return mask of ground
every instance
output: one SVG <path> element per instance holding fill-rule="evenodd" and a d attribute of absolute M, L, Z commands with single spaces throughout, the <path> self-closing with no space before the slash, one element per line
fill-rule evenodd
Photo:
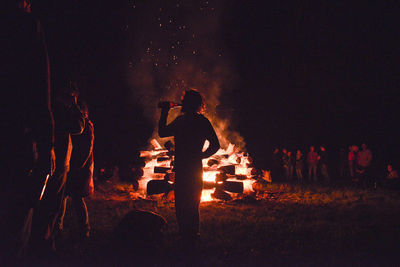
<path fill-rule="evenodd" d="M 270 184 L 268 191 L 253 198 L 242 198 L 229 202 L 216 201 L 201 204 L 201 242 L 199 246 L 199 255 L 194 262 L 201 266 L 283 266 L 287 265 L 308 266 L 387 266 L 398 265 L 399 260 L 398 245 L 400 238 L 400 194 L 396 191 L 378 188 L 362 189 L 345 184 L 335 185 L 301 185 L 293 183 Z M 58 242 L 57 259 L 49 265 L 66 266 L 135 266 L 176 266 L 185 265 L 181 256 L 173 203 L 165 200 L 150 200 L 138 198 L 129 184 L 105 182 L 97 185 L 97 192 L 87 201 L 92 227 L 91 239 L 83 240 L 78 238 L 76 220 L 74 212 L 68 209 L 65 222 L 65 233 Z M 155 212 L 163 216 L 168 222 L 168 227 L 164 234 L 164 242 L 157 247 L 138 253 L 127 244 L 122 245 L 113 239 L 113 230 L 125 214 L 134 208 Z"/>

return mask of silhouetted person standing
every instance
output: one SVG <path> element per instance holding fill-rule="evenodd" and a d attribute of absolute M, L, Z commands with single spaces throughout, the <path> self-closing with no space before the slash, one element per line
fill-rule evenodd
<path fill-rule="evenodd" d="M 64 88 L 58 92 L 54 106 L 55 132 L 55 142 L 54 147 L 56 159 L 56 167 L 53 175 L 49 178 L 46 190 L 44 194 L 37 213 L 35 212 L 32 227 L 32 248 L 37 255 L 51 253 L 55 248 L 53 230 L 61 209 L 62 202 L 64 198 L 65 188 L 67 176 L 70 166 L 70 161 L 72 148 L 71 135 L 81 134 L 84 128 L 84 118 L 77 104 L 78 91 L 74 85 L 70 83 L 69 87 Z"/>
<path fill-rule="evenodd" d="M 361 149 L 357 154 L 356 160 L 357 164 L 356 170 L 357 176 L 365 185 L 369 184 L 370 185 L 372 183 L 370 173 L 370 167 L 372 159 L 372 154 L 370 148 L 369 150 L 366 144 L 361 144 Z"/>
<path fill-rule="evenodd" d="M 181 236 L 182 236 L 184 248 L 189 252 L 195 248 L 195 243 L 199 235 L 199 212 L 198 208 L 200 202 L 203 183 L 202 174 L 202 159 L 207 158 L 217 152 L 220 146 L 217 136 L 209 120 L 201 114 L 204 109 L 204 103 L 201 94 L 195 90 L 187 90 L 183 96 L 182 107 L 182 115 L 178 116 L 174 121 L 167 125 L 167 118 L 170 107 L 169 105 L 162 107 L 159 125 L 159 137 L 165 137 L 174 136 L 175 144 L 175 201 L 176 215 Z M 202 151 L 203 145 L 207 139 L 210 143 L 209 147 L 204 151 Z"/>
<path fill-rule="evenodd" d="M 288 179 L 291 180 L 293 179 L 293 173 L 296 161 L 295 160 L 295 155 L 290 151 L 287 152 L 288 162 Z"/>
<path fill-rule="evenodd" d="M 358 147 L 354 145 L 349 147 L 348 160 L 349 172 L 352 179 L 355 177 L 355 164 L 356 158 L 358 151 Z"/>
<path fill-rule="evenodd" d="M 326 182 L 330 181 L 329 180 L 328 165 L 328 156 L 326 150 L 327 149 L 323 146 L 320 146 L 319 159 L 320 171 Z"/>
<path fill-rule="evenodd" d="M 310 146 L 310 150 L 307 155 L 308 170 L 309 170 L 308 176 L 310 181 L 312 181 L 312 175 L 313 175 L 315 183 L 317 180 L 317 171 L 318 159 L 318 155 L 315 151 L 315 150 L 314 146 Z"/>
<path fill-rule="evenodd" d="M 43 30 L 39 21 L 31 12 L 31 6 L 30 1 L 5 1 L 1 6 L 3 12 L 0 18 L 0 36 L 2 48 L 0 50 L 0 86 L 2 94 L 0 98 L 0 121 L 1 125 L 0 138 L 0 146 L 1 204 L 0 208 L 1 226 L 0 257 L 3 253 L 12 254 L 8 252 L 12 247 L 8 241 L 16 239 L 16 232 L 20 230 L 29 210 L 37 204 L 45 177 L 52 172 L 54 165 L 54 158 L 52 153 L 54 124 L 52 116 L 50 101 L 50 72 L 48 56 Z"/>
<path fill-rule="evenodd" d="M 289 168 L 289 161 L 290 161 L 288 153 L 286 149 L 284 147 L 282 150 L 282 160 L 283 168 L 285 172 L 285 179 L 288 180 L 289 178 L 289 173 L 290 175 Z"/>
<path fill-rule="evenodd" d="M 72 150 L 70 164 L 70 169 L 67 176 L 66 189 L 66 193 L 63 202 L 61 212 L 58 223 L 59 230 L 63 231 L 63 224 L 68 198 L 72 200 L 73 207 L 78 218 L 79 228 L 80 226 L 79 233 L 81 237 L 86 238 L 90 237 L 90 228 L 89 217 L 86 204 L 84 198 L 94 193 L 93 173 L 94 165 L 93 149 L 94 145 L 94 128 L 93 124 L 89 118 L 89 114 L 87 106 L 84 103 L 79 105 L 85 119 L 85 128 L 81 135 L 71 135 L 72 145 Z"/>
<path fill-rule="evenodd" d="M 387 164 L 387 173 L 385 179 L 383 180 L 383 184 L 386 188 L 395 189 L 399 190 L 399 175 L 397 171 L 397 169 L 396 171 L 390 163 L 388 166 Z"/>
<path fill-rule="evenodd" d="M 300 150 L 297 150 L 296 155 L 296 164 L 295 162 L 296 173 L 298 181 L 303 181 L 303 175 L 304 161 L 303 155 Z"/>

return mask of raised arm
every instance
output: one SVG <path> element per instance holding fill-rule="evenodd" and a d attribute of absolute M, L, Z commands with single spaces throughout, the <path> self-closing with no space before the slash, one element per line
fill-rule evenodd
<path fill-rule="evenodd" d="M 160 137 L 168 137 L 173 135 L 173 133 L 171 129 L 171 127 L 167 126 L 167 121 L 168 113 L 170 108 L 168 107 L 164 107 L 161 109 L 161 113 L 158 128 L 158 132 Z"/>

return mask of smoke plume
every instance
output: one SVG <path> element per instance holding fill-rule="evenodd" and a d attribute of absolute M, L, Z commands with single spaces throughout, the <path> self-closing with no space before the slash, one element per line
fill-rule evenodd
<path fill-rule="evenodd" d="M 230 128 L 231 116 L 222 116 L 218 112 L 221 96 L 230 92 L 235 82 L 235 71 L 230 63 L 229 55 L 224 53 L 224 47 L 221 20 L 223 2 L 200 1 L 196 4 L 185 4 L 178 1 L 143 1 L 146 3 L 132 3 L 134 21 L 130 27 L 131 37 L 128 48 L 130 57 L 127 72 L 128 83 L 131 89 L 133 101 L 142 105 L 144 113 L 149 120 L 154 123 L 154 132 L 152 138 L 157 138 L 157 123 L 160 111 L 156 108 L 159 101 L 170 101 L 179 102 L 183 91 L 194 87 L 204 95 L 206 104 L 206 116 L 211 122 L 216 131 L 222 146 L 226 147 L 230 142 L 244 149 L 244 143 L 242 137 Z M 170 121 L 178 115 L 178 109 L 171 111 Z"/>

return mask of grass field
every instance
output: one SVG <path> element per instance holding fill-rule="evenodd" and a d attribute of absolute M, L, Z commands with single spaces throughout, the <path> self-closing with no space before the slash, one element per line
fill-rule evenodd
<path fill-rule="evenodd" d="M 398 192 L 380 189 L 358 189 L 343 185 L 328 186 L 318 185 L 271 184 L 270 189 L 256 198 L 242 198 L 229 202 L 214 201 L 201 204 L 201 240 L 197 264 L 201 266 L 361 266 L 398 266 L 400 257 L 400 197 Z M 59 266 L 167 266 L 184 265 L 180 257 L 178 235 L 173 203 L 165 200 L 149 200 L 137 198 L 129 184 L 104 183 L 98 186 L 95 195 L 87 201 L 92 227 L 92 237 L 84 242 L 78 240 L 76 219 L 74 213 L 68 209 L 65 221 L 65 234 L 58 244 L 59 257 L 55 263 Z M 164 241 L 160 246 L 139 255 L 127 245 L 123 249 L 113 241 L 113 230 L 124 215 L 133 208 L 156 212 L 168 221 L 168 228 L 164 234 Z"/>

